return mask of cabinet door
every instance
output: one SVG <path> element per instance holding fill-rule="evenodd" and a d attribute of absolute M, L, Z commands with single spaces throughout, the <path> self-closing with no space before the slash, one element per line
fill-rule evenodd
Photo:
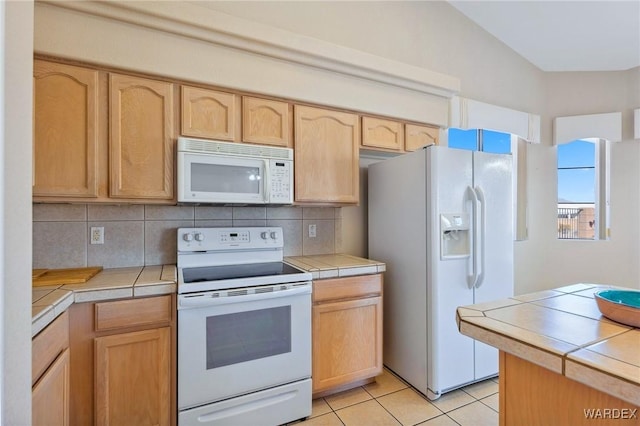
<path fill-rule="evenodd" d="M 313 358 L 312 363 L 313 393 L 320 392 L 359 380 L 374 377 L 382 372 L 382 298 L 378 296 L 369 298 L 314 305 L 312 318 L 313 338 Z"/>
<path fill-rule="evenodd" d="M 237 117 L 238 111 L 237 98 L 234 94 L 186 86 L 182 86 L 182 123 L 181 134 L 186 136 L 233 141 L 236 137 Z"/>
<path fill-rule="evenodd" d="M 439 142 L 439 128 L 410 124 L 406 124 L 406 132 L 405 151 L 414 151 L 424 146 L 433 144 L 437 145 Z"/>
<path fill-rule="evenodd" d="M 69 366 L 69 348 L 62 352 L 51 366 L 47 370 L 33 387 L 32 392 L 32 425 L 36 426 L 59 425 L 69 425 L 69 391 L 70 387 Z"/>
<path fill-rule="evenodd" d="M 99 140 L 98 123 L 98 71 L 39 60 L 34 60 L 34 145 L 33 196 L 52 197 L 98 197 L 97 153 Z"/>
<path fill-rule="evenodd" d="M 171 401 L 170 386 L 170 327 L 95 338 L 95 385 L 96 425 L 149 425 L 169 425 Z"/>
<path fill-rule="evenodd" d="M 173 199 L 173 165 L 174 161 L 173 138 L 173 85 L 169 83 L 122 75 L 110 74 L 110 196 L 116 198 L 161 199 Z"/>
<path fill-rule="evenodd" d="M 291 145 L 289 103 L 271 100 L 244 96 L 242 108 L 242 140 L 245 142 L 290 147 Z"/>
<path fill-rule="evenodd" d="M 357 115 L 329 110 L 295 105 L 295 202 L 337 203 L 359 203 L 359 142 L 360 138 L 359 119 Z"/>
<path fill-rule="evenodd" d="M 362 146 L 366 148 L 372 148 L 377 149 L 381 148 L 385 150 L 402 151 L 404 147 L 404 128 L 402 123 L 395 121 L 369 117 L 362 117 Z"/>

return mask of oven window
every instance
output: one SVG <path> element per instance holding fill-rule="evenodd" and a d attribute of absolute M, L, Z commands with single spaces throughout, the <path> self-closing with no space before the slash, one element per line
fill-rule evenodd
<path fill-rule="evenodd" d="M 207 357 L 207 369 L 215 368 L 240 363 L 285 353 L 291 352 L 291 306 L 278 307 L 207 317 L 206 321 Z"/>
<path fill-rule="evenodd" d="M 199 192 L 208 192 L 241 194 L 260 194 L 261 176 L 261 169 L 257 167 L 214 164 L 206 164 L 193 162 L 191 165 L 191 190 Z"/>

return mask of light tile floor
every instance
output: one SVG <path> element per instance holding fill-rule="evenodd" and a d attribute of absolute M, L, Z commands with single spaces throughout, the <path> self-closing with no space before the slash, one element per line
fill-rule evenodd
<path fill-rule="evenodd" d="M 445 394 L 435 401 L 430 401 L 409 385 L 385 368 L 382 374 L 376 378 L 376 382 L 336 394 L 314 400 L 312 415 L 305 421 L 291 423 L 297 426 L 374 426 L 378 425 L 409 426 L 417 425 L 426 426 L 498 426 L 498 378 L 477 383 Z"/>

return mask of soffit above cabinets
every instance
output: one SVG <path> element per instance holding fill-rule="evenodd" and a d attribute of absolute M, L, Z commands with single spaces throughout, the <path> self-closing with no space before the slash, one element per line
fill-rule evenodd
<path fill-rule="evenodd" d="M 448 99 L 460 91 L 460 82 L 458 78 L 237 17 L 188 2 L 126 2 L 120 1 L 98 2 L 56 1 L 44 0 L 36 3 L 36 32 L 34 42 L 37 53 L 126 67 L 135 71 L 154 72 L 179 78 L 342 108 L 357 110 L 445 126 L 447 122 Z M 142 43 L 156 43 L 141 54 L 134 51 L 141 48 L 122 39 L 128 31 Z M 95 25 L 80 24 L 82 15 L 87 16 Z M 60 28 L 60 18 L 74 29 Z M 175 62 L 191 62 L 189 70 Z M 109 63 L 113 61 L 124 61 L 128 54 L 127 63 Z M 161 63 L 162 57 L 171 64 Z M 79 44 L 78 37 L 86 41 Z M 94 42 L 105 46 L 94 46 Z"/>

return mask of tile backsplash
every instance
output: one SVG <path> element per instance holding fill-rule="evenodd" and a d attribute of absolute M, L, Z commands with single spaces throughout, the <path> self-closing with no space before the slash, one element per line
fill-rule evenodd
<path fill-rule="evenodd" d="M 341 252 L 342 230 L 341 209 L 328 207 L 225 207 L 203 206 L 107 205 L 79 204 L 33 204 L 33 268 L 65 268 L 91 266 L 101 266 L 109 268 L 176 263 L 176 229 L 182 227 L 271 226 L 283 227 L 285 244 L 284 256 L 306 255 Z M 93 226 L 104 227 L 104 244 L 92 245 L 89 238 L 90 230 Z M 316 238 L 309 238 L 307 230 L 310 224 L 316 224 L 317 234 Z"/>

